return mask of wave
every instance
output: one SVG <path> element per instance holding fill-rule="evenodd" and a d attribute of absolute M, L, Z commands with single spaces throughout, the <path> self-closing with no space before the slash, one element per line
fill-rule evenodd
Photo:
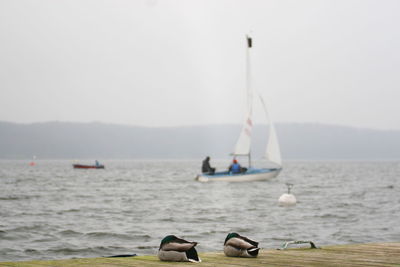
<path fill-rule="evenodd" d="M 74 231 L 72 230 L 64 230 L 57 233 L 64 237 L 75 237 L 83 235 L 83 233 Z"/>
<path fill-rule="evenodd" d="M 44 251 L 44 252 L 53 254 L 70 255 L 87 255 L 89 254 L 94 256 L 95 255 L 100 255 L 105 253 L 114 252 L 118 250 L 122 251 L 123 253 L 130 249 L 128 249 L 123 247 L 113 246 L 94 246 L 96 247 L 71 248 L 73 247 L 53 248 L 45 250 Z"/>
<path fill-rule="evenodd" d="M 0 197 L 0 201 L 10 201 L 25 200 L 36 199 L 41 197 L 38 195 L 12 195 L 8 196 Z"/>
<path fill-rule="evenodd" d="M 133 238 L 131 235 L 127 234 L 121 234 L 106 232 L 89 232 L 91 233 L 87 233 L 84 235 L 91 238 L 108 239 L 119 239 L 128 240 L 132 240 Z"/>

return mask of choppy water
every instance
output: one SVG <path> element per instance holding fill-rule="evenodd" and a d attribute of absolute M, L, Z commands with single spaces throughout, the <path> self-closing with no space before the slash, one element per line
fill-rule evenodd
<path fill-rule="evenodd" d="M 262 248 L 276 248 L 289 240 L 313 240 L 318 245 L 391 241 L 400 241 L 400 161 L 342 162 L 287 162 L 280 176 L 271 181 L 244 183 L 200 183 L 193 181 L 200 164 L 196 161 L 105 161 L 106 170 L 73 170 L 71 161 L 38 161 L 36 166 L 30 167 L 26 161 L 0 161 L 0 261 L 108 256 L 127 253 L 156 254 L 161 239 L 166 235 L 174 234 L 183 238 L 199 242 L 198 252 L 220 250 L 228 232 L 234 231 L 259 241 Z M 299 203 L 293 207 L 280 207 L 277 203 L 279 196 L 286 191 L 286 181 L 295 184 L 292 190 Z M 227 162 L 213 162 L 217 167 L 225 166 Z"/>

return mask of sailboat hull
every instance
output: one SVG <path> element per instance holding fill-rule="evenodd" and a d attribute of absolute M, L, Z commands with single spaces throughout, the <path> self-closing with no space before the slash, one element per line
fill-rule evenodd
<path fill-rule="evenodd" d="M 267 180 L 277 177 L 283 168 L 265 168 L 261 169 L 249 168 L 246 173 L 236 174 L 232 174 L 228 172 L 216 172 L 214 175 L 202 174 L 197 175 L 196 180 L 200 182 L 225 181 L 226 182 L 239 182 L 260 181 Z"/>

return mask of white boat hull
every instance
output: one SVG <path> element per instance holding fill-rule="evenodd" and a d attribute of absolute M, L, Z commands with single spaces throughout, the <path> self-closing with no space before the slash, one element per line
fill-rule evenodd
<path fill-rule="evenodd" d="M 259 181 L 268 180 L 274 178 L 280 174 L 281 168 L 276 168 L 274 169 L 249 169 L 246 173 L 240 174 L 229 174 L 228 172 L 218 173 L 213 174 L 215 175 L 201 174 L 197 175 L 196 180 L 200 182 L 222 181 L 229 182 L 240 182 Z"/>

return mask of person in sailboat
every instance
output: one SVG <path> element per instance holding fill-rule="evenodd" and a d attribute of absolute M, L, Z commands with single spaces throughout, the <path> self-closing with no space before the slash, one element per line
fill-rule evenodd
<path fill-rule="evenodd" d="M 203 160 L 202 165 L 202 173 L 207 174 L 213 175 L 215 172 L 216 168 L 211 167 L 210 162 L 210 157 L 208 156 Z"/>
<path fill-rule="evenodd" d="M 243 167 L 241 167 L 241 166 L 237 160 L 238 159 L 233 159 L 233 161 L 231 165 L 230 165 L 228 170 L 229 170 L 230 173 L 235 174 L 245 173 L 247 170 L 247 168 Z"/>

